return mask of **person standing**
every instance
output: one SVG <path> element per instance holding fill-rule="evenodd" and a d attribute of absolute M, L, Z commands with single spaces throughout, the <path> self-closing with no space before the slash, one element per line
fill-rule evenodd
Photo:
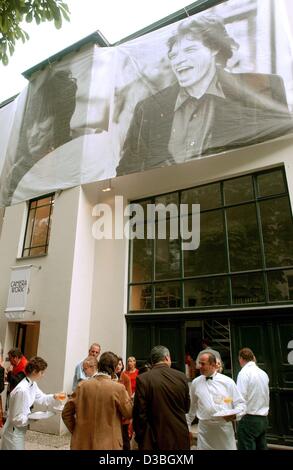
<path fill-rule="evenodd" d="M 58 399 L 58 394 L 44 394 L 39 388 L 36 382 L 42 378 L 47 367 L 47 362 L 40 357 L 37 356 L 30 359 L 26 366 L 26 377 L 12 390 L 10 397 L 10 403 L 7 420 L 6 420 L 1 441 L 1 450 L 25 450 L 25 436 L 28 426 L 29 415 L 31 412 L 30 408 L 34 403 L 47 406 L 52 405 L 59 405 L 61 400 Z"/>
<path fill-rule="evenodd" d="M 134 356 L 130 356 L 127 360 L 127 367 L 125 373 L 129 378 L 131 383 L 131 386 L 132 396 L 134 395 L 136 388 L 136 379 L 139 373 L 139 371 L 136 367 L 136 359 Z"/>
<path fill-rule="evenodd" d="M 244 414 L 246 409 L 245 402 L 232 379 L 218 372 L 216 358 L 214 354 L 210 352 L 204 352 L 199 356 L 200 376 L 193 380 L 190 391 L 191 397 L 191 406 L 189 412 L 186 417 L 188 425 L 190 426 L 195 416 L 199 418 L 198 429 L 198 439 L 197 446 L 198 450 L 236 450 L 236 443 L 233 426 L 232 422 L 236 419 L 236 414 Z"/>
<path fill-rule="evenodd" d="M 88 379 L 87 378 L 87 374 L 86 376 L 84 369 L 83 371 L 83 364 L 84 360 L 82 360 L 76 365 L 73 380 L 72 390 L 74 391 L 76 388 L 79 381 Z M 98 360 L 99 354 L 100 356 L 101 349 L 100 345 L 98 343 L 94 343 L 90 346 L 88 356 L 92 356 L 96 358 Z"/>
<path fill-rule="evenodd" d="M 66 426 L 72 435 L 71 440 L 71 450 L 122 450 L 123 445 L 121 425 L 122 417 L 128 418 L 132 418 L 132 402 L 124 386 L 113 379 L 118 361 L 118 357 L 113 352 L 104 352 L 101 357 L 98 366 L 98 373 L 93 379 L 80 382 L 77 387 L 71 399 L 67 401 L 62 412 L 62 418 Z"/>
<path fill-rule="evenodd" d="M 3 410 L 1 393 L 3 392 L 5 385 L 4 379 L 5 375 L 5 371 L 4 367 L 3 367 L 0 362 L 0 429 L 3 425 Z"/>
<path fill-rule="evenodd" d="M 199 361 L 200 355 L 201 355 L 206 352 L 211 352 L 216 357 L 218 364 L 218 365 L 222 363 L 221 355 L 220 355 L 219 351 L 216 350 L 211 348 L 210 344 L 210 340 L 207 338 L 203 338 L 202 341 L 202 349 L 198 354 L 196 360 L 196 368 L 199 369 Z M 222 372 L 222 370 L 219 370 L 219 372 Z"/>
<path fill-rule="evenodd" d="M 9 385 L 9 394 L 16 386 L 25 376 L 25 369 L 28 362 L 26 358 L 23 354 L 20 349 L 16 348 L 12 348 L 8 353 L 8 357 L 11 365 L 7 371 L 7 381 Z"/>
<path fill-rule="evenodd" d="M 248 348 L 244 348 L 239 351 L 239 362 L 242 369 L 239 373 L 237 379 L 237 386 L 247 403 L 247 408 L 246 413 L 242 418 L 238 424 L 237 434 L 238 440 L 238 450 L 267 450 L 266 433 L 268 426 L 269 398 L 269 378 L 266 372 L 259 368 L 256 364 L 256 359 L 252 350 Z"/>
<path fill-rule="evenodd" d="M 122 357 L 118 357 L 118 363 L 115 370 L 118 380 L 119 383 L 123 384 L 130 398 L 132 397 L 131 382 L 129 377 L 124 370 L 124 365 Z M 122 418 L 122 428 L 123 446 L 123 450 L 130 450 L 130 444 L 129 425 L 131 421 L 130 419 Z"/>
<path fill-rule="evenodd" d="M 146 373 L 139 375 L 136 380 L 136 392 L 134 397 L 133 426 L 135 433 L 135 439 L 137 442 L 140 450 L 190 450 L 190 441 L 188 428 L 185 416 L 189 408 L 190 401 L 188 383 L 185 374 L 177 370 L 171 368 L 171 359 L 169 350 L 165 346 L 159 345 L 153 348 L 150 354 L 152 368 Z"/>

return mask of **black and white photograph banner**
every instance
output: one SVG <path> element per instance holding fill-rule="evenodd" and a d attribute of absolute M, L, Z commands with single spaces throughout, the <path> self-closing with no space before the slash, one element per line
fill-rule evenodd
<path fill-rule="evenodd" d="M 0 148 L 0 206 L 6 206 L 59 190 L 114 177 L 213 156 L 290 135 L 293 130 L 293 91 L 292 42 L 293 24 L 290 19 L 293 9 L 291 0 L 229 0 L 216 6 L 135 39 L 110 47 L 88 46 L 33 74 L 27 86 L 12 103 L 0 108 L 1 139 Z"/>

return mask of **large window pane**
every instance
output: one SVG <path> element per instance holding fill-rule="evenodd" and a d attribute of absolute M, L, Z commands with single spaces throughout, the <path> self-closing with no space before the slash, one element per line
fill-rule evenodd
<path fill-rule="evenodd" d="M 203 306 L 220 305 L 227 305 L 229 300 L 228 291 L 228 282 L 226 278 L 219 277 L 215 278 L 210 278 L 198 279 L 184 282 L 184 307 L 188 308 L 195 307 Z"/>
<path fill-rule="evenodd" d="M 293 300 L 293 270 L 281 270 L 277 271 L 273 271 L 267 273 L 269 296 L 270 301 L 284 301 Z"/>
<path fill-rule="evenodd" d="M 224 182 L 224 190 L 225 204 L 227 205 L 239 203 L 254 199 L 252 179 L 252 175 L 239 178 L 232 179 Z"/>
<path fill-rule="evenodd" d="M 169 282 L 169 283 L 159 284 L 155 285 L 155 309 L 168 309 L 179 308 L 181 305 L 181 300 L 180 283 Z"/>
<path fill-rule="evenodd" d="M 178 191 L 174 193 L 166 194 L 161 196 L 157 196 L 155 199 L 155 204 L 164 204 L 162 205 L 174 204 L 178 205 L 179 195 Z"/>
<path fill-rule="evenodd" d="M 130 281 L 133 282 L 152 281 L 152 252 L 153 240 L 148 240 L 145 235 L 145 239 L 135 239 L 131 241 L 131 266 Z"/>
<path fill-rule="evenodd" d="M 290 207 L 288 199 L 283 197 L 284 198 L 279 198 L 260 202 L 260 207 L 262 226 L 264 244 L 266 264 L 267 267 L 288 266 L 293 264 L 293 225 Z"/>
<path fill-rule="evenodd" d="M 220 209 L 216 211 L 202 213 L 200 219 L 200 247 L 196 250 L 184 251 L 184 277 L 195 276 L 201 274 L 211 274 L 225 272 L 227 271 L 225 248 L 225 241 L 223 213 Z"/>
<path fill-rule="evenodd" d="M 31 240 L 31 247 L 36 246 L 45 245 L 47 237 L 49 225 L 50 208 L 51 207 L 47 205 L 36 209 L 35 213 L 34 228 Z"/>
<path fill-rule="evenodd" d="M 150 285 L 137 285 L 135 286 L 131 286 L 130 289 L 130 303 L 129 307 L 130 311 L 145 310 L 150 310 L 152 307 L 152 286 Z"/>
<path fill-rule="evenodd" d="M 283 171 L 280 169 L 271 172 L 262 174 L 257 176 L 258 196 L 268 196 L 276 194 L 280 194 L 285 192 L 285 185 L 283 175 Z"/>
<path fill-rule="evenodd" d="M 264 293 L 263 278 L 261 273 L 249 273 L 232 277 L 232 304 L 248 304 L 255 303 L 264 302 L 265 298 Z"/>
<path fill-rule="evenodd" d="M 178 219 L 174 220 L 166 220 L 166 239 L 156 239 L 155 262 L 155 278 L 158 280 L 165 279 L 169 279 L 176 278 L 180 276 L 180 242 L 179 238 L 170 241 L 170 223 L 175 222 L 178 230 Z"/>
<path fill-rule="evenodd" d="M 191 204 L 200 204 L 201 208 L 200 207 L 201 211 L 209 209 L 219 208 L 222 205 L 220 187 L 220 183 L 215 183 L 208 185 L 183 191 L 182 190 L 181 197 L 181 203 L 188 204 L 190 205 L 189 212 L 191 212 Z"/>
<path fill-rule="evenodd" d="M 45 254 L 47 253 L 50 234 L 52 212 L 54 204 L 54 195 L 50 195 L 36 200 L 30 201 L 29 205 L 25 237 L 22 254 L 22 256 L 35 256 Z"/>
<path fill-rule="evenodd" d="M 227 209 L 226 213 L 227 217 L 228 235 L 230 262 L 230 267 L 231 271 L 242 271 L 260 268 L 261 266 L 261 257 L 259 235 L 256 213 L 256 207 L 254 203 L 240 206 Z"/>

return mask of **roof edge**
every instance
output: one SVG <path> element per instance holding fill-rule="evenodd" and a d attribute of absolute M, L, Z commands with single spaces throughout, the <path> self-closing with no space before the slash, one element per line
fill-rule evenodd
<path fill-rule="evenodd" d="M 72 52 L 76 51 L 82 47 L 87 44 L 94 43 L 102 47 L 108 47 L 111 45 L 108 41 L 99 30 L 98 30 L 62 50 L 39 63 L 23 72 L 22 75 L 28 80 L 32 75 L 32 74 L 59 60 L 64 56 Z"/>

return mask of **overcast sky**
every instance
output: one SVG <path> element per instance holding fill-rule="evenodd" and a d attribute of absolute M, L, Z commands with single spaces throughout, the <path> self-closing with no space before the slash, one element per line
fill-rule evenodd
<path fill-rule="evenodd" d="M 111 44 L 147 26 L 192 3 L 192 0 L 66 0 L 71 12 L 71 23 L 64 22 L 61 30 L 56 30 L 52 22 L 39 25 L 24 23 L 23 27 L 30 34 L 30 39 L 23 45 L 21 41 L 17 43 L 15 52 L 7 66 L 0 65 L 0 103 L 6 99 L 21 91 L 26 85 L 27 81 L 22 77 L 21 73 L 70 45 L 95 31 L 99 29 Z"/>

